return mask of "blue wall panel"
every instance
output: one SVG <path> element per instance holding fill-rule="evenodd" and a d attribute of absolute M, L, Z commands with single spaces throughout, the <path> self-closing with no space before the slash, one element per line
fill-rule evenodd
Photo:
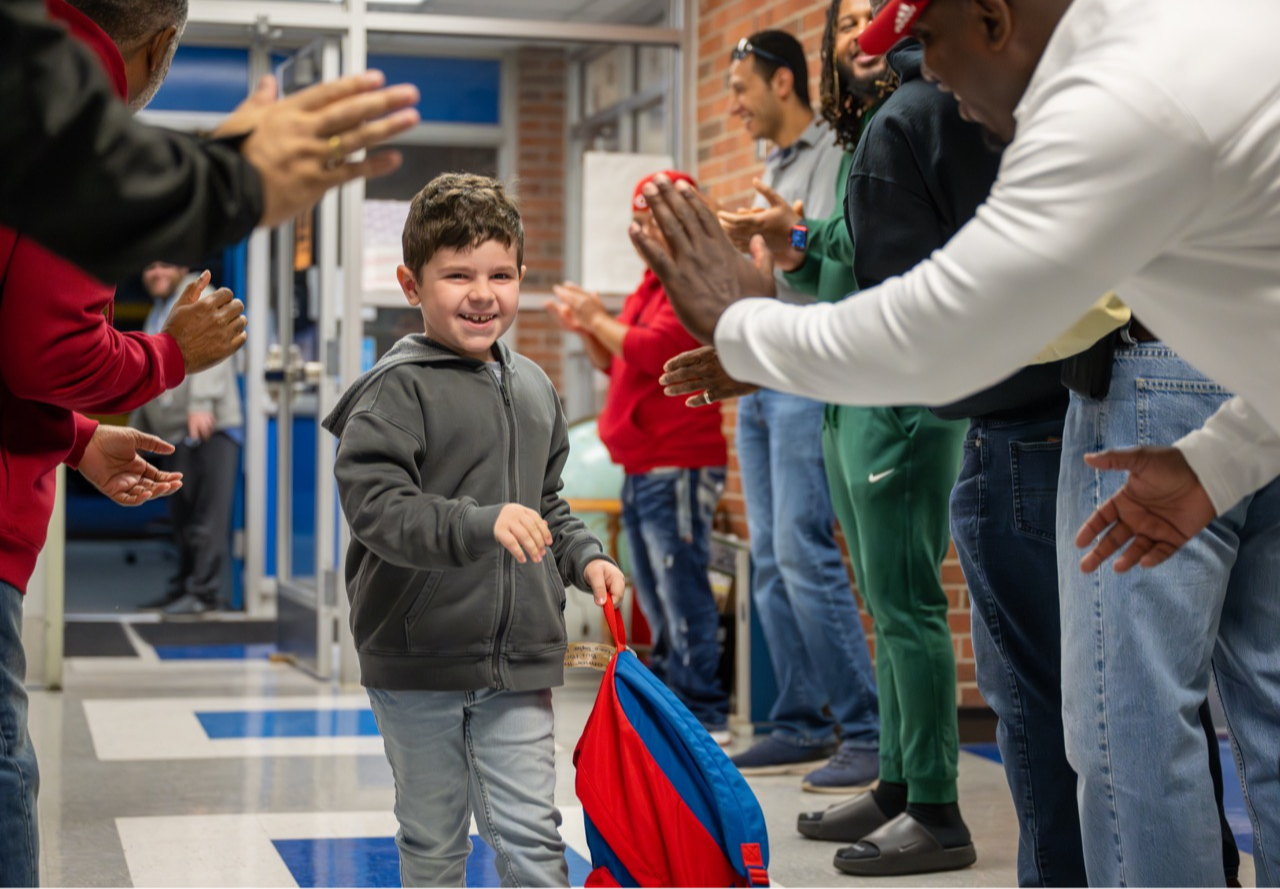
<path fill-rule="evenodd" d="M 476 124 L 500 124 L 501 61 L 496 59 L 473 59 L 375 55 L 369 55 L 368 68 L 384 71 L 389 83 L 411 83 L 418 87 L 422 97 L 418 109 L 424 122 Z"/>
<path fill-rule="evenodd" d="M 148 106 L 148 110 L 211 112 L 230 112 L 247 96 L 249 87 L 248 49 L 216 48 L 180 45 L 165 83 Z"/>

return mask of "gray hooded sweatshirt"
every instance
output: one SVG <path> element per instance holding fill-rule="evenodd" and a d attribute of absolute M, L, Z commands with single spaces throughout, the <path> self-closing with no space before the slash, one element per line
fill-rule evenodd
<path fill-rule="evenodd" d="M 322 425 L 340 438 L 335 471 L 342 508 L 353 532 L 345 569 L 353 633 L 365 686 L 391 690 L 539 689 L 562 685 L 566 634 L 564 616 L 566 584 L 589 590 L 583 572 L 589 562 L 606 558 L 601 545 L 558 495 L 569 450 L 565 416 L 552 383 L 536 364 L 499 344 L 493 349 L 501 370 L 496 374 L 483 362 L 462 357 L 420 334 L 403 338 L 371 370 L 356 381 Z M 518 503 L 539 512 L 549 525 L 554 540 L 542 562 L 520 564 L 494 539 L 493 528 L 503 506 Z"/>

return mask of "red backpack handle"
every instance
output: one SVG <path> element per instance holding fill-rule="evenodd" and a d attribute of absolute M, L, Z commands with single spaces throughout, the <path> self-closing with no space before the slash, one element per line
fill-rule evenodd
<path fill-rule="evenodd" d="M 603 606 L 605 618 L 618 651 L 626 650 L 626 634 L 621 612 L 611 600 Z"/>

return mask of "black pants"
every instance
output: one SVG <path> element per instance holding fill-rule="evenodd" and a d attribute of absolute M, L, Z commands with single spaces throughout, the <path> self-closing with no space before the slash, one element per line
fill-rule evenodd
<path fill-rule="evenodd" d="M 230 553 L 230 522 L 235 493 L 240 446 L 225 433 L 219 432 L 198 445 L 178 444 L 176 453 L 169 459 L 173 469 L 183 473 L 183 487 L 169 498 L 170 508 L 179 555 L 179 570 L 170 581 L 170 592 L 174 594 L 193 593 L 210 602 L 218 598 L 221 591 L 223 570 Z"/>

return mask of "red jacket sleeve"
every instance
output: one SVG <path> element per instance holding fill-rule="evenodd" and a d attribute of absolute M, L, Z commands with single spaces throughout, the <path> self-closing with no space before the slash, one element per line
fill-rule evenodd
<path fill-rule="evenodd" d="M 184 360 L 176 340 L 169 335 L 122 334 L 113 328 L 103 313 L 109 308 L 115 291 L 21 236 L 11 259 L 0 303 L 0 377 L 13 396 L 83 412 L 116 413 L 132 410 L 179 384 L 185 376 Z"/>
<path fill-rule="evenodd" d="M 701 345 L 686 331 L 677 318 L 668 300 L 663 297 L 661 306 L 646 319 L 631 326 L 623 340 L 623 357 L 628 364 L 655 378 L 661 375 L 666 362 L 677 355 L 697 348 Z"/>
<path fill-rule="evenodd" d="M 74 414 L 74 423 L 75 442 L 72 449 L 63 462 L 73 470 L 78 468 L 89 442 L 99 426 L 98 422 L 78 414 Z"/>

